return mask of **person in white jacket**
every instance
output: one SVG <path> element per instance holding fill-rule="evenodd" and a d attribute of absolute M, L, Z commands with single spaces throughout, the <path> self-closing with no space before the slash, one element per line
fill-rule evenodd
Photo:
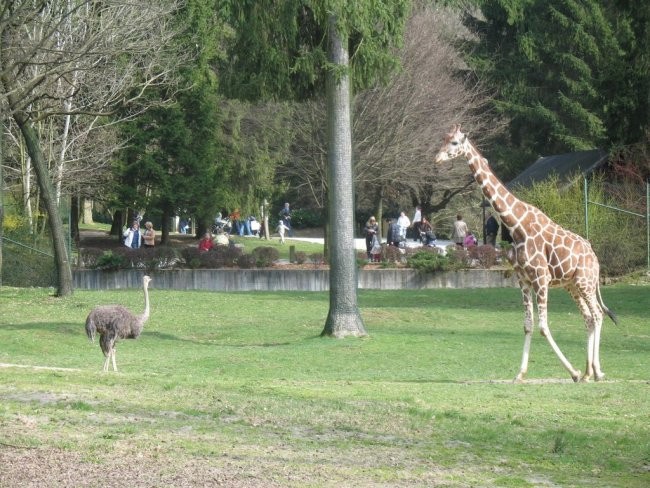
<path fill-rule="evenodd" d="M 124 237 L 124 246 L 135 249 L 142 247 L 142 235 L 140 231 L 138 220 L 134 220 L 132 226 L 124 231 L 123 235 Z"/>
<path fill-rule="evenodd" d="M 410 219 L 406 216 L 405 212 L 401 212 L 397 222 L 399 229 L 400 236 L 402 240 L 405 240 L 406 238 L 407 229 L 410 227 L 411 223 Z"/>

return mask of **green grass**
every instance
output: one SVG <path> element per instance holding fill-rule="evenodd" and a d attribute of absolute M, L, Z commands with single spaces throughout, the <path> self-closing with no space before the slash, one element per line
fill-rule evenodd
<path fill-rule="evenodd" d="M 296 252 L 300 251 L 306 253 L 307 257 L 313 254 L 323 254 L 324 250 L 323 244 L 294 240 L 287 238 L 285 244 L 281 244 L 279 238 L 272 236 L 272 239 L 268 240 L 250 237 L 231 236 L 231 240 L 237 244 L 243 246 L 245 253 L 250 253 L 254 248 L 261 247 L 272 247 L 277 249 L 281 259 L 289 260 L 290 247 L 294 246 Z"/>
<path fill-rule="evenodd" d="M 0 368 L 0 460 L 14 460 L 0 471 L 0 486 L 9 486 L 17 472 L 33 456 L 54 472 L 76 462 L 81 477 L 67 485 L 101 486 L 100 473 L 110 472 L 129 485 L 175 486 L 181 473 L 186 486 L 218 484 L 241 486 L 576 486 L 641 487 L 650 484 L 650 337 L 647 326 L 649 286 L 616 285 L 602 289 L 606 303 L 619 314 L 621 326 L 605 323 L 601 350 L 606 382 L 574 385 L 539 333 L 534 336 L 527 385 L 511 384 L 519 365 L 523 341 L 521 300 L 517 289 L 382 291 L 360 291 L 359 302 L 369 338 L 336 340 L 319 337 L 329 309 L 327 293 L 219 293 L 155 290 L 155 281 L 151 290 L 152 316 L 139 340 L 120 341 L 117 350 L 118 373 L 101 373 L 103 357 L 97 344 L 89 344 L 82 327 L 88 311 L 98 303 L 122 303 L 137 311 L 142 309 L 142 294 L 132 290 L 95 292 L 79 291 L 67 299 L 54 298 L 46 289 L 0 289 L 0 362 L 15 365 Z M 550 299 L 550 327 L 559 346 L 576 367 L 584 368 L 585 329 L 575 306 L 562 290 L 553 290 Z M 135 458 L 139 470 L 127 478 Z M 58 486 L 53 476 L 46 486 Z"/>

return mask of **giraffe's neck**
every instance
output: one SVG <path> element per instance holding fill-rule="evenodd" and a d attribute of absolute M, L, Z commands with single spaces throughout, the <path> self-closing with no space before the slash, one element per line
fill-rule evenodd
<path fill-rule="evenodd" d="M 527 210 L 527 205 L 515 197 L 492 171 L 488 164 L 488 162 L 470 142 L 466 139 L 464 150 L 470 168 L 475 179 L 480 186 L 485 197 L 490 203 L 499 216 L 503 224 L 511 231 L 520 223 Z"/>

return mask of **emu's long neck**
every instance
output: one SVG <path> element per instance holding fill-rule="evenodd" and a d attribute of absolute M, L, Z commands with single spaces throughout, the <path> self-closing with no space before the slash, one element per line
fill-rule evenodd
<path fill-rule="evenodd" d="M 518 208 L 522 207 L 523 203 L 512 194 L 508 190 L 498 177 L 492 171 L 487 161 L 473 145 L 468 141 L 465 142 L 464 152 L 473 175 L 475 179 L 480 186 L 483 193 L 486 198 L 500 217 L 505 226 L 511 229 L 514 228 L 520 219 L 520 215 L 516 215 Z"/>
<path fill-rule="evenodd" d="M 150 305 L 148 291 L 148 285 L 146 282 L 144 285 L 144 290 L 145 306 L 144 311 L 142 315 L 142 320 L 143 324 L 149 317 L 150 313 Z"/>
<path fill-rule="evenodd" d="M 144 284 L 144 289 L 145 307 L 143 313 L 138 317 L 138 321 L 137 325 L 138 329 L 136 332 L 137 335 L 139 335 L 145 323 L 148 319 L 150 314 L 150 306 L 148 292 L 148 284 L 146 281 Z"/>

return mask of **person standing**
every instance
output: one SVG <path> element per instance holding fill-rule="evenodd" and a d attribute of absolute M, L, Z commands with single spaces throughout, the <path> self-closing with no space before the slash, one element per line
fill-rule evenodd
<path fill-rule="evenodd" d="M 492 213 L 487 220 L 485 226 L 486 244 L 490 245 L 494 247 L 496 246 L 496 239 L 498 232 L 499 228 L 499 224 Z"/>
<path fill-rule="evenodd" d="M 229 215 L 229 219 L 233 227 L 232 229 L 232 233 L 236 235 L 241 233 L 240 232 L 240 228 L 241 222 L 240 224 L 241 214 L 239 208 L 235 208 Z"/>
<path fill-rule="evenodd" d="M 421 237 L 421 233 L 420 228 L 422 220 L 421 206 L 415 206 L 415 212 L 412 220 L 413 232 L 414 233 L 413 237 L 414 241 L 418 241 Z"/>
<path fill-rule="evenodd" d="M 145 231 L 143 237 L 144 244 L 143 247 L 148 248 L 153 248 L 155 244 L 155 235 L 156 235 L 152 222 L 148 221 L 145 224 Z"/>
<path fill-rule="evenodd" d="M 467 224 L 463 220 L 461 214 L 458 214 L 454 223 L 453 228 L 452 235 L 452 239 L 458 247 L 462 248 L 464 245 L 464 240 L 468 232 Z"/>
<path fill-rule="evenodd" d="M 379 227 L 374 216 L 371 216 L 367 222 L 364 228 L 364 232 L 367 252 L 367 257 L 370 263 L 372 260 L 372 251 L 374 240 L 379 240 Z"/>
<path fill-rule="evenodd" d="M 410 219 L 406 216 L 405 212 L 402 211 L 397 221 L 397 225 L 399 226 L 399 230 L 401 241 L 402 241 L 406 240 L 406 236 L 407 230 L 410 227 L 411 223 Z"/>
<path fill-rule="evenodd" d="M 287 201 L 282 209 L 279 214 L 284 224 L 287 228 L 289 237 L 293 237 L 293 232 L 291 222 L 292 212 L 290 208 L 290 205 Z"/>
<path fill-rule="evenodd" d="M 124 245 L 133 249 L 137 249 L 141 247 L 142 238 L 140 230 L 138 221 L 134 220 L 131 227 L 125 230 L 123 234 L 124 238 Z"/>

